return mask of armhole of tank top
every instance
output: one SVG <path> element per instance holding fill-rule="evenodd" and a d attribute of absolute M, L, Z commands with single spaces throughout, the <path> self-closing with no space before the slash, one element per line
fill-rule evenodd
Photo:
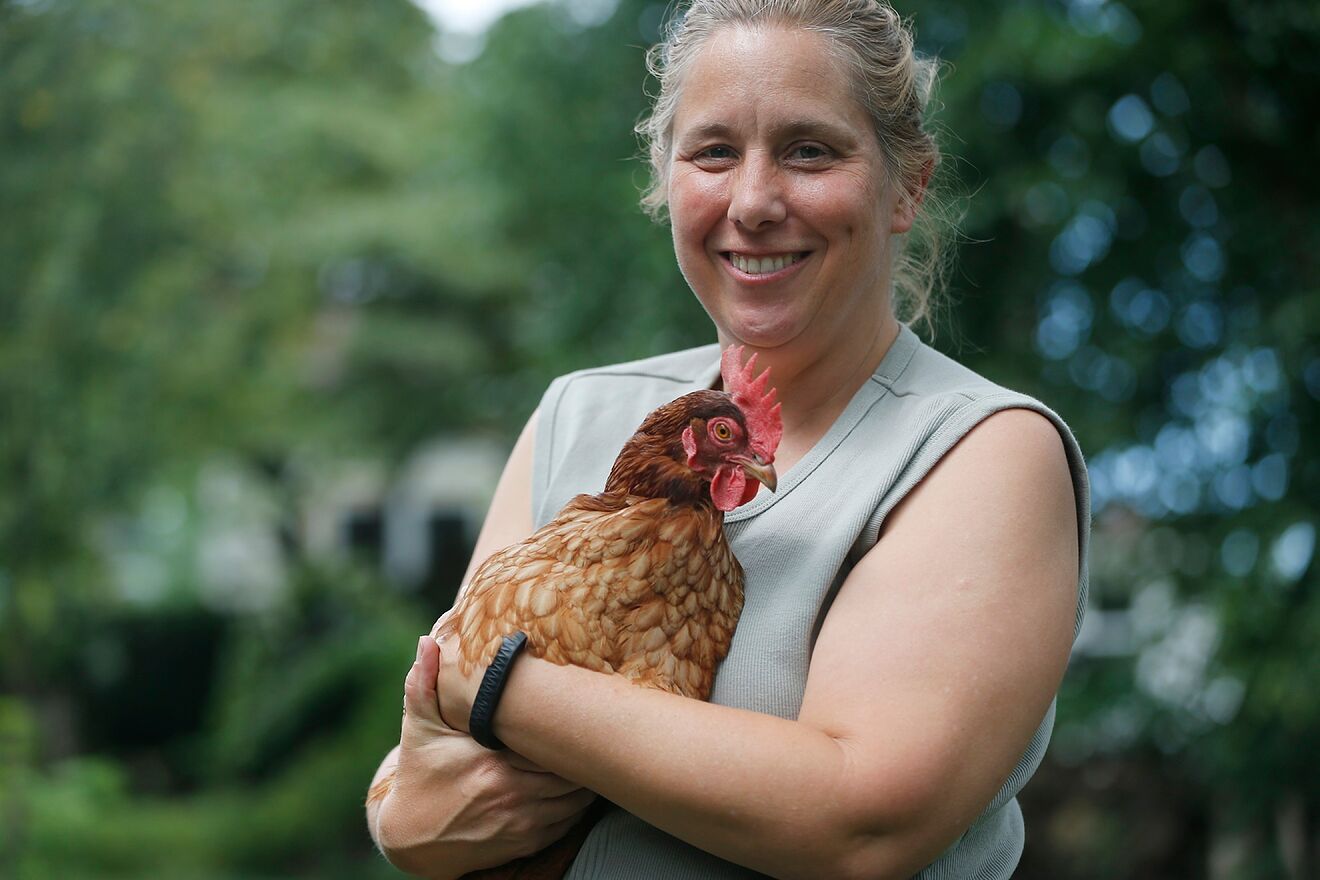
<path fill-rule="evenodd" d="M 537 429 L 533 453 L 532 488 L 532 511 L 534 527 L 539 528 L 549 520 L 544 510 L 549 492 L 559 405 L 571 378 L 566 376 L 557 378 L 549 385 L 538 406 Z"/>

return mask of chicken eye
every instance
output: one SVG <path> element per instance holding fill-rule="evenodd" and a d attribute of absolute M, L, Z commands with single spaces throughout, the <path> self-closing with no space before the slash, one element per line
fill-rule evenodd
<path fill-rule="evenodd" d="M 733 433 L 729 426 L 726 422 L 721 421 L 715 423 L 712 428 L 712 433 L 717 440 L 724 441 L 728 441 L 732 439 Z"/>

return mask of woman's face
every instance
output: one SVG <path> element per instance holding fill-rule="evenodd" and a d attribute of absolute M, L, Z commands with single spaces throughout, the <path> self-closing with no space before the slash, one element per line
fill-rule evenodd
<path fill-rule="evenodd" d="M 722 340 L 768 349 L 787 345 L 816 354 L 864 334 L 869 342 L 888 317 L 889 238 L 911 226 L 911 212 L 898 205 L 893 187 L 887 186 L 883 158 L 868 116 L 852 95 L 848 71 L 831 56 L 826 38 L 797 29 L 729 27 L 711 37 L 686 75 L 675 116 L 668 196 L 676 254 L 684 276 L 720 330 Z"/>

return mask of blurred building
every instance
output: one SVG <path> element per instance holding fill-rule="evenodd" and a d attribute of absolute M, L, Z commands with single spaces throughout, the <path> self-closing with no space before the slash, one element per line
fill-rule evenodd
<path fill-rule="evenodd" d="M 425 593 L 429 599 L 443 600 L 458 588 L 509 450 L 483 437 L 461 438 L 439 438 L 419 448 L 395 470 L 388 473 L 379 463 L 367 462 L 350 465 L 316 489 L 303 506 L 301 517 L 306 550 L 309 558 L 331 559 L 357 555 L 378 568 L 388 581 L 405 591 Z"/>

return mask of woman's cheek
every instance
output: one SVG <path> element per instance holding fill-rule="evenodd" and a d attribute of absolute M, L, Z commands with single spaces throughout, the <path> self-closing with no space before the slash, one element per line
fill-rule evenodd
<path fill-rule="evenodd" d="M 681 228 L 685 230 L 705 230 L 727 212 L 727 186 L 725 175 L 713 174 L 695 169 L 683 169 L 672 176 L 669 192 L 670 213 L 676 232 Z"/>

